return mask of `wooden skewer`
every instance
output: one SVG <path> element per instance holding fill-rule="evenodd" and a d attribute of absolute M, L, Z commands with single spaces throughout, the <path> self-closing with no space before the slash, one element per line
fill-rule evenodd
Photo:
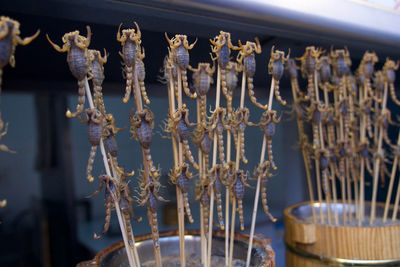
<path fill-rule="evenodd" d="M 383 223 L 385 223 L 387 219 L 388 212 L 393 188 L 394 180 L 397 169 L 398 162 L 399 158 L 399 156 L 396 152 L 393 162 L 392 169 L 391 173 L 389 186 L 388 190 L 387 195 L 384 212 L 383 219 Z M 400 145 L 400 131 L 399 131 L 397 143 L 397 147 L 398 146 Z"/>
<path fill-rule="evenodd" d="M 381 157 L 377 156 L 374 163 L 374 168 L 373 185 L 372 200 L 370 218 L 370 225 L 372 225 L 375 218 L 375 214 L 376 200 L 379 174 L 380 162 L 380 158 Z M 377 154 L 380 155 L 382 154 L 383 129 L 382 125 L 381 124 L 379 127 L 379 134 L 378 141 Z M 381 113 L 382 115 L 386 108 L 388 84 L 386 81 L 384 84 L 384 89 L 382 105 Z"/>
<path fill-rule="evenodd" d="M 134 84 L 135 86 L 134 90 L 134 94 L 137 111 L 142 111 L 143 109 L 142 98 L 139 85 L 136 68 L 135 64 L 134 71 Z M 160 246 L 155 246 L 154 241 L 153 243 L 154 255 L 155 259 L 155 263 L 157 267 L 161 267 L 162 265 L 161 255 Z M 149 180 L 149 165 L 147 160 L 145 156 L 143 148 L 142 149 L 143 160 L 144 170 L 144 177 L 147 184 Z M 148 213 L 149 218 L 149 222 L 151 220 L 150 215 L 150 213 Z"/>
<path fill-rule="evenodd" d="M 230 193 L 228 185 L 226 188 L 225 197 L 225 265 L 228 266 L 229 262 L 229 207 Z M 229 163 L 231 159 L 231 134 L 228 130 L 227 133 L 227 155 L 226 162 Z"/>
<path fill-rule="evenodd" d="M 306 173 L 307 184 L 308 188 L 312 211 L 313 222 L 316 223 L 316 217 L 314 203 L 314 196 L 311 179 L 310 165 L 308 161 L 308 155 L 305 146 L 302 141 L 301 146 L 302 153 L 304 164 L 304 166 Z M 300 118 L 297 118 L 297 123 L 298 129 L 299 137 L 300 141 L 304 135 L 305 136 L 304 130 L 302 122 Z M 292 78 L 291 83 L 292 92 L 294 103 L 297 103 L 296 82 Z"/>
<path fill-rule="evenodd" d="M 361 226 L 364 219 L 364 202 L 365 172 L 365 160 L 362 156 L 361 158 L 360 167 L 360 184 L 359 205 L 359 209 L 358 226 Z M 360 124 L 360 138 L 361 142 L 365 142 L 366 140 L 366 114 L 363 112 Z M 362 89 L 364 90 L 360 90 L 359 95 L 359 106 L 361 107 L 363 103 L 364 99 L 365 100 L 367 96 L 366 84 L 365 86 L 365 83 Z"/>
<path fill-rule="evenodd" d="M 233 266 L 232 265 L 233 252 L 234 242 L 235 225 L 236 211 L 236 199 L 234 199 L 232 206 L 232 215 L 231 228 L 230 241 L 229 262 L 229 267 Z M 246 84 L 246 74 L 243 70 L 242 75 L 241 93 L 240 104 L 240 108 L 244 107 L 245 90 Z M 235 169 L 239 171 L 240 163 L 240 137 L 238 132 L 238 140 L 236 150 L 236 156 Z"/>
<path fill-rule="evenodd" d="M 334 212 L 334 216 L 335 224 L 338 225 L 339 223 L 337 205 L 337 196 L 335 179 L 335 169 L 332 163 L 330 161 L 329 166 L 330 170 L 331 168 L 331 178 L 330 176 L 332 190 L 333 200 Z M 327 108 L 329 105 L 329 97 L 327 88 L 325 83 L 323 86 L 324 95 L 324 99 L 325 105 Z M 328 130 L 327 137 L 329 145 L 330 144 L 332 144 L 333 140 L 332 141 L 332 137 L 329 133 L 329 128 Z M 327 127 L 331 127 L 329 124 Z"/>
<path fill-rule="evenodd" d="M 214 200 L 214 195 L 213 186 L 210 186 L 210 208 L 209 215 L 210 213 L 209 222 L 208 243 L 208 248 L 207 246 L 208 252 L 207 254 L 208 258 L 208 264 L 207 266 L 211 267 L 211 259 L 212 237 L 213 218 Z M 218 65 L 217 75 L 216 94 L 215 110 L 217 110 L 220 106 L 220 93 L 221 79 L 221 75 L 220 66 Z M 216 164 L 217 158 L 217 134 L 215 130 L 214 132 L 213 149 L 213 158 L 212 166 L 213 168 Z"/>
<path fill-rule="evenodd" d="M 122 234 L 126 252 L 128 257 L 129 266 L 132 267 L 136 267 L 141 265 L 137 265 L 137 261 L 135 261 L 131 246 L 130 246 L 128 241 L 126 227 L 120 211 L 119 204 L 117 198 L 113 193 L 112 196 L 114 202 L 115 208 L 117 215 L 121 232 Z M 104 144 L 102 139 L 100 139 L 100 144 L 99 144 L 103 160 L 104 165 L 106 172 L 107 176 L 115 178 L 111 175 L 111 173 L 108 162 L 107 155 L 105 151 Z M 86 94 L 88 101 L 90 109 L 94 108 L 94 105 L 89 85 L 86 77 L 85 80 L 85 88 Z M 137 248 L 133 245 L 134 249 L 136 249 Z M 134 236 L 133 238 L 132 236 L 133 240 L 134 242 Z"/>
<path fill-rule="evenodd" d="M 181 266 L 183 266 L 184 267 L 186 262 L 185 257 L 185 252 L 184 231 L 184 217 L 183 202 L 182 193 L 179 187 L 177 185 L 176 187 L 178 215 L 179 234 L 180 246 L 180 254 Z M 182 82 L 181 71 L 180 67 L 178 67 L 178 109 L 182 109 Z M 179 161 L 179 165 L 182 166 L 183 164 L 183 150 L 182 143 L 178 144 Z"/>
<path fill-rule="evenodd" d="M 259 174 L 257 178 L 257 183 L 254 201 L 253 209 L 252 218 L 248 248 L 247 254 L 246 267 L 249 267 L 251 258 L 251 252 L 253 244 L 254 232 L 258 206 L 259 197 L 261 182 L 261 177 Z M 271 82 L 269 99 L 268 104 L 268 111 L 272 111 L 272 104 L 274 93 L 275 83 L 275 79 L 272 78 Z M 259 164 L 261 165 L 264 162 L 266 149 L 266 142 L 267 142 L 264 132 L 263 134 L 263 139 L 262 148 L 260 156 L 260 160 Z"/>

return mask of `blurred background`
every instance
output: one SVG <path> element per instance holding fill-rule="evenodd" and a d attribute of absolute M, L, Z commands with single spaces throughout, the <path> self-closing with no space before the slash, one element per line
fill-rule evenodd
<path fill-rule="evenodd" d="M 90 199 L 86 198 L 97 188 L 99 182 L 88 183 L 84 175 L 90 148 L 85 125 L 65 117 L 66 108 L 74 108 L 77 100 L 77 85 L 68 68 L 65 54 L 58 53 L 50 46 L 45 37 L 46 32 L 56 44 L 60 44 L 63 34 L 77 29 L 86 35 L 86 25 L 90 25 L 93 34 L 90 48 L 105 49 L 111 54 L 104 70 L 106 78 L 103 87 L 104 100 L 107 110 L 113 113 L 118 127 L 128 127 L 133 100 L 126 104 L 122 103 L 125 86 L 122 76 L 121 59 L 118 53 L 121 44 L 115 39 L 118 25 L 122 22 L 126 28 L 133 27 L 133 20 L 138 23 L 142 32 L 142 45 L 146 51 L 146 88 L 151 100 L 150 107 L 155 115 L 155 126 L 152 150 L 153 160 L 162 170 L 163 197 L 171 201 L 160 206 L 159 219 L 161 231 L 177 228 L 175 191 L 168 181 L 168 173 L 173 164 L 170 139 L 162 138 L 162 127 L 168 111 L 167 88 L 158 79 L 167 47 L 164 31 L 171 37 L 176 33 L 187 34 L 190 44 L 198 37 L 198 42 L 190 53 L 190 64 L 195 67 L 198 62 L 210 62 L 210 38 L 218 35 L 220 30 L 230 31 L 234 44 L 239 39 L 243 42 L 259 37 L 263 51 L 257 58 L 257 69 L 255 77 L 256 95 L 261 102 L 266 102 L 270 81 L 267 70 L 271 46 L 287 52 L 290 47 L 292 57 L 301 57 L 306 46 L 312 45 L 329 50 L 332 44 L 336 48 L 348 47 L 353 61 L 352 70 L 356 69 L 365 50 L 375 50 L 380 60 L 375 68 L 380 70 L 387 56 L 397 60 L 400 46 L 400 33 L 397 27 L 400 23 L 399 3 L 395 0 L 376 1 L 348 0 L 324 1 L 264 1 L 260 0 L 242 1 L 199 1 L 71 0 L 0 1 L 0 14 L 18 20 L 21 24 L 21 37 L 30 36 L 39 28 L 41 35 L 26 47 L 18 46 L 16 52 L 16 68 L 4 68 L 1 111 L 3 120 L 9 123 L 9 132 L 0 141 L 18 153 L 14 154 L 0 152 L 0 199 L 7 199 L 8 205 L 0 210 L 0 266 L 73 266 L 80 261 L 90 259 L 95 253 L 120 240 L 117 218 L 113 213 L 110 231 L 100 240 L 93 240 L 93 233 L 99 233 L 103 227 L 105 214 L 103 193 Z M 268 199 L 272 214 L 280 220 L 273 225 L 260 210 L 257 218 L 256 231 L 271 238 L 276 254 L 277 266 L 284 266 L 283 209 L 289 205 L 307 200 L 302 158 L 297 146 L 297 126 L 290 114 L 291 95 L 289 78 L 284 77 L 281 82 L 281 94 L 290 104 L 283 110 L 277 103 L 275 107 L 284 113 L 283 121 L 278 125 L 273 143 L 274 156 L 279 169 L 268 185 Z M 126 169 L 138 173 L 142 163 L 140 147 L 127 130 L 118 133 L 119 161 Z M 244 168 L 252 172 L 258 161 L 262 140 L 262 132 L 256 127 L 248 127 L 246 131 L 246 149 L 249 162 Z M 133 224 L 135 236 L 150 232 L 144 208 L 134 206 L 135 214 L 144 218 L 143 222 Z M 250 227 L 251 214 L 254 198 L 253 189 L 247 189 L 244 203 L 247 232 Z M 198 204 L 194 202 L 195 181 L 191 181 L 190 197 L 195 223 L 185 225 L 189 229 L 199 229 Z M 262 113 L 249 101 L 245 104 L 251 111 L 250 121 L 257 121 Z M 104 172 L 99 153 L 94 164 L 94 177 Z M 195 109 L 195 101 L 185 98 L 189 109 Z M 138 180 L 136 175 L 129 184 L 135 189 Z M 211 90 L 209 100 L 211 104 L 216 93 Z M 238 106 L 238 90 L 233 105 Z M 305 81 L 301 79 L 301 85 L 304 90 Z"/>

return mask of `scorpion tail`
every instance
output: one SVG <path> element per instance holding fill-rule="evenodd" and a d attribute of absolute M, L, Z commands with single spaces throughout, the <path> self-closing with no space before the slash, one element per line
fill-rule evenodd
<path fill-rule="evenodd" d="M 94 234 L 94 239 L 98 239 L 100 238 L 108 231 L 110 223 L 111 215 L 111 206 L 112 206 L 111 202 L 108 202 L 106 205 L 106 214 L 104 227 L 102 233 L 100 235 Z"/>
<path fill-rule="evenodd" d="M 286 101 L 281 98 L 279 88 L 280 81 L 279 80 L 275 80 L 275 86 L 274 93 L 276 98 L 281 105 L 285 106 L 287 103 Z"/>
<path fill-rule="evenodd" d="M 123 102 L 126 103 L 129 101 L 132 89 L 133 75 L 133 67 L 131 66 L 125 66 L 126 76 L 126 84 L 125 95 L 123 99 Z"/>
<path fill-rule="evenodd" d="M 257 98 L 255 96 L 253 80 L 253 77 L 247 77 L 247 85 L 249 92 L 249 97 L 252 103 L 256 106 L 262 109 L 267 109 L 268 105 L 263 105 L 257 101 Z"/>
<path fill-rule="evenodd" d="M 84 108 L 85 98 L 85 79 L 78 81 L 78 95 L 79 93 L 78 99 L 78 103 L 76 107 L 76 111 L 72 113 L 70 113 L 72 112 L 68 109 L 66 113 L 66 117 L 70 118 L 74 118 L 81 114 Z"/>
<path fill-rule="evenodd" d="M 153 243 L 154 247 L 159 248 L 160 245 L 159 240 L 159 235 L 158 224 L 157 213 L 155 212 L 151 212 L 150 208 L 149 210 L 148 208 L 148 218 L 150 222 L 152 234 Z"/>
<path fill-rule="evenodd" d="M 243 204 L 242 199 L 237 199 L 238 205 L 239 219 L 240 223 L 240 227 L 241 231 L 244 231 L 244 223 L 243 208 Z"/>
<path fill-rule="evenodd" d="M 262 184 L 261 193 L 262 204 L 264 212 L 267 216 L 272 222 L 276 222 L 277 219 L 272 216 L 269 211 L 269 208 L 267 200 L 267 177 L 264 177 L 263 180 Z"/>
<path fill-rule="evenodd" d="M 150 101 L 147 94 L 145 86 L 144 81 L 139 81 L 140 90 L 142 95 L 143 99 L 148 106 L 150 103 Z"/>
<path fill-rule="evenodd" d="M 184 202 L 185 212 L 190 223 L 193 223 L 194 221 L 191 213 L 188 197 L 188 193 L 186 192 L 182 192 L 183 200 Z"/>
<path fill-rule="evenodd" d="M 271 139 L 267 139 L 267 148 L 269 161 L 271 162 L 271 166 L 274 171 L 275 169 L 276 171 L 277 167 L 275 164 L 273 154 L 272 145 L 272 141 Z"/>
<path fill-rule="evenodd" d="M 224 222 L 222 206 L 222 199 L 221 194 L 219 191 L 218 193 L 216 192 L 217 211 L 217 212 L 219 223 L 221 230 L 223 230 L 225 229 Z"/>
<path fill-rule="evenodd" d="M 190 91 L 188 84 L 187 77 L 187 72 L 184 68 L 183 70 L 181 70 L 182 83 L 184 91 L 187 96 L 191 98 L 196 98 L 197 96 L 197 94 L 195 93 L 192 94 Z"/>
<path fill-rule="evenodd" d="M 188 140 L 184 139 L 182 143 L 183 143 L 183 146 L 185 154 L 188 159 L 193 166 L 194 168 L 198 170 L 199 168 L 198 164 L 196 163 L 192 154 L 190 148 L 188 141 Z"/>
<path fill-rule="evenodd" d="M 93 182 L 94 180 L 93 176 L 92 175 L 92 171 L 95 157 L 97 149 L 97 146 L 91 146 L 91 148 L 88 161 L 86 172 L 87 174 L 87 179 L 89 182 Z"/>

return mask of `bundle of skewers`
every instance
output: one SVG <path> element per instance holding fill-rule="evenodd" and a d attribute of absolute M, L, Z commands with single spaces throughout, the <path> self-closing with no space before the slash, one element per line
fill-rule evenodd
<path fill-rule="evenodd" d="M 387 222 L 398 164 L 400 138 L 396 141 L 389 139 L 388 130 L 399 125 L 392 120 L 388 104 L 391 98 L 395 105 L 400 105 L 394 88 L 395 74 L 399 64 L 387 58 L 381 70 L 374 71 L 374 66 L 378 61 L 377 55 L 373 52 L 366 51 L 354 75 L 351 69 L 351 61 L 348 49 L 332 49 L 327 53 L 310 45 L 306 50 L 302 57 L 297 59 L 301 62 L 301 67 L 296 66 L 296 60 L 290 59 L 285 67 L 290 78 L 293 97 L 293 108 L 296 114 L 301 150 L 303 156 L 310 199 L 312 203 L 326 203 L 326 209 L 318 208 L 318 215 L 312 204 L 312 217 L 314 223 L 338 225 L 355 225 L 362 226 L 373 225 L 376 221 Z M 383 216 L 376 219 L 376 206 L 379 183 L 384 188 L 387 176 L 389 183 Z M 307 80 L 307 90 L 299 90 L 298 69 Z M 397 219 L 397 208 L 399 200 L 400 182 L 391 216 L 393 221 Z M 366 186 L 372 186 L 372 194 L 366 197 L 365 190 Z M 365 199 L 371 199 L 370 209 L 367 215 Z M 366 179 L 372 179 L 372 183 L 367 183 Z M 339 212 L 340 204 L 344 211 Z M 313 196 L 316 190 L 317 196 Z"/>
<path fill-rule="evenodd" d="M 166 33 L 169 54 L 164 58 L 163 79 L 168 89 L 169 108 L 165 131 L 172 141 L 173 165 L 169 173 L 170 180 L 176 187 L 177 206 L 180 246 L 180 266 L 186 265 L 184 234 L 185 214 L 190 223 L 194 222 L 191 212 L 189 200 L 189 182 L 198 175 L 196 197 L 200 204 L 201 252 L 201 261 L 204 266 L 211 266 L 211 250 L 213 238 L 213 224 L 225 232 L 225 264 L 232 267 L 235 229 L 236 210 L 239 214 L 240 230 L 244 231 L 244 218 L 243 201 L 248 174 L 240 167 L 241 163 L 248 164 L 245 149 L 245 131 L 247 126 L 259 126 L 262 131 L 260 136 L 263 140 L 261 148 L 260 162 L 255 169 L 254 176 L 257 182 L 247 259 L 247 267 L 250 262 L 258 202 L 261 190 L 262 206 L 269 219 L 275 221 L 268 208 L 266 182 L 278 168 L 273 159 L 272 144 L 276 124 L 282 119 L 273 108 L 274 95 L 280 104 L 287 105 L 280 96 L 279 83 L 284 71 L 284 65 L 288 58 L 284 52 L 272 48 L 268 71 L 272 78 L 268 102 L 261 104 L 255 97 L 253 80 L 256 68 L 255 54 L 261 54 L 261 47 L 257 37 L 254 42 L 248 41 L 243 45 L 239 40 L 238 47 L 232 44 L 230 33 L 221 31 L 219 35 L 210 41 L 212 45 L 212 62 L 199 62 L 196 68 L 189 64 L 189 51 L 194 48 L 196 41 L 190 45 L 187 36 L 178 34 L 170 39 Z M 104 50 L 103 57 L 99 51 L 89 49 L 91 38 L 90 26 L 87 27 L 87 37 L 80 35 L 78 31 L 67 33 L 62 37 L 63 47 L 58 46 L 47 37 L 51 45 L 59 52 L 67 52 L 67 61 L 72 74 L 77 79 L 79 96 L 78 103 L 74 112 L 67 110 L 66 117 L 77 118 L 83 123 L 87 123 L 88 137 L 91 147 L 86 172 L 88 182 L 93 182 L 92 170 L 97 149 L 99 145 L 103 159 L 105 174 L 98 177 L 99 187 L 91 196 L 95 196 L 105 187 L 106 220 L 102 234 L 94 234 L 95 239 L 101 238 L 109 228 L 112 209 L 116 211 L 130 266 L 141 266 L 132 229 L 131 219 L 142 220 L 133 216 L 132 202 L 136 201 L 141 206 L 146 206 L 153 242 L 155 266 L 162 266 L 162 261 L 158 229 L 158 201 L 166 201 L 159 192 L 161 171 L 153 162 L 150 149 L 153 137 L 154 115 L 150 108 L 151 102 L 146 92 L 145 83 L 144 49 L 141 45 L 141 33 L 139 27 L 135 22 L 136 28 L 118 29 L 117 38 L 122 47 L 120 54 L 123 61 L 124 77 L 127 83 L 122 101 L 128 104 L 132 94 L 135 104 L 129 118 L 131 135 L 141 144 L 143 160 L 143 169 L 139 171 L 140 181 L 138 197 L 132 196 L 127 178 L 133 176 L 134 172 L 127 173 L 118 163 L 118 148 L 115 136 L 122 129 L 115 126 L 113 114 L 107 113 L 103 99 L 102 88 L 104 78 L 104 65 L 107 61 L 108 53 Z M 257 107 L 265 110 L 258 123 L 250 122 L 250 110 L 245 105 L 246 87 L 252 103 Z M 189 117 L 190 111 L 184 100 L 184 94 L 190 99 L 196 99 L 197 107 L 197 122 L 191 122 Z M 207 94 L 212 88 L 215 71 L 217 74 L 215 107 L 208 109 L 207 104 Z M 240 71 L 243 75 L 240 96 L 240 107 L 234 108 L 232 103 Z M 221 90 L 226 100 L 226 108 L 221 106 Z M 214 223 L 214 201 L 216 205 L 218 222 Z M 239 51 L 235 61 L 231 61 L 233 51 Z M 192 82 L 189 86 L 188 71 L 192 72 Z M 232 159 L 232 147 L 236 148 L 236 158 Z M 194 147 L 198 149 L 197 160 L 194 151 Z M 85 98 L 90 107 L 85 109 Z M 222 209 L 225 201 L 225 215 Z M 91 90 L 88 80 L 92 82 Z"/>

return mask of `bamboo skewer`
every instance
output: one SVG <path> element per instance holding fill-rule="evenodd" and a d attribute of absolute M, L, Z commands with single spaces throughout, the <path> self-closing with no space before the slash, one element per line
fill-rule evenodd
<path fill-rule="evenodd" d="M 397 155 L 396 153 L 393 162 L 392 169 L 391 173 L 389 186 L 385 205 L 383 219 L 383 223 L 385 223 L 387 219 L 388 212 L 393 188 L 394 180 L 397 169 L 397 168 L 399 157 L 398 153 Z M 400 144 L 400 131 L 398 135 L 397 146 L 399 146 Z"/>
<path fill-rule="evenodd" d="M 236 211 L 236 200 L 234 199 L 232 206 L 232 212 L 231 231 L 230 240 L 229 263 L 229 267 L 233 266 L 232 265 L 233 252 L 234 242 L 235 225 Z M 242 75 L 241 93 L 240 104 L 240 108 L 244 107 L 245 90 L 246 84 L 246 74 L 243 70 Z M 238 140 L 236 148 L 236 156 L 235 169 L 239 171 L 240 163 L 240 141 L 239 143 L 240 137 L 238 132 Z"/>
<path fill-rule="evenodd" d="M 140 266 L 138 257 L 135 261 L 134 255 L 132 249 L 136 250 L 136 246 L 133 244 L 133 248 L 129 245 L 126 228 L 124 221 L 122 217 L 119 205 L 117 198 L 113 193 L 112 196 L 114 202 L 115 208 L 117 215 L 119 224 L 123 239 L 128 259 L 129 266 L 134 267 Z M 99 144 L 101 152 L 106 173 L 109 177 L 113 177 L 114 180 L 115 178 L 111 173 L 109 166 L 107 155 L 105 151 L 104 144 L 102 139 L 100 139 L 100 144 Z M 94 108 L 93 100 L 87 78 L 85 78 L 85 89 L 90 109 Z M 132 233 L 133 242 L 134 242 L 134 237 Z"/>
<path fill-rule="evenodd" d="M 359 207 L 359 213 L 358 226 L 361 226 L 364 219 L 364 190 L 365 184 L 365 161 L 364 157 L 361 157 L 360 168 L 360 191 L 359 198 L 360 196 Z M 360 137 L 361 143 L 366 141 L 366 114 L 364 113 L 363 112 L 360 124 Z M 367 96 L 366 87 L 364 83 L 362 90 L 359 90 L 359 102 L 360 108 L 362 105 L 364 100 L 365 100 Z"/>
<path fill-rule="evenodd" d="M 137 75 L 136 66 L 135 64 L 134 71 L 134 83 L 135 87 L 134 90 L 134 94 L 136 106 L 138 111 L 142 111 L 143 109 L 141 94 Z M 156 246 L 153 241 L 153 245 L 155 261 L 157 267 L 161 267 L 162 265 L 161 255 L 160 246 Z M 147 184 L 149 181 L 149 171 L 147 159 L 146 159 L 143 148 L 142 147 L 142 152 L 144 168 L 144 177 Z M 149 221 L 151 220 L 150 215 L 150 213 L 148 213 Z"/>
<path fill-rule="evenodd" d="M 299 117 L 297 117 L 297 123 L 299 136 L 301 141 L 301 147 L 304 164 L 305 169 L 306 173 L 307 184 L 308 188 L 312 211 L 313 222 L 316 223 L 316 217 L 314 203 L 314 195 L 312 187 L 311 177 L 311 173 L 309 167 L 310 165 L 308 161 L 308 156 L 304 142 L 306 140 L 301 140 L 304 136 L 305 137 L 304 129 L 301 121 Z M 298 99 L 297 98 L 295 82 L 292 78 L 291 83 L 291 85 L 294 103 L 297 103 Z"/>
<path fill-rule="evenodd" d="M 257 213 L 259 197 L 261 181 L 261 177 L 260 174 L 257 178 L 257 183 L 254 201 L 253 209 L 251 226 L 247 254 L 246 263 L 246 267 L 249 267 L 251 258 L 251 252 L 253 244 L 253 239 L 254 235 L 255 225 Z M 272 111 L 272 103 L 274 95 L 275 81 L 276 80 L 272 78 L 271 82 L 269 99 L 268 104 L 268 111 Z M 262 148 L 260 156 L 260 160 L 259 164 L 261 165 L 263 162 L 265 158 L 266 146 L 267 141 L 264 133 L 263 135 L 263 139 Z"/>
<path fill-rule="evenodd" d="M 185 253 L 184 230 L 184 215 L 183 204 L 182 193 L 179 187 L 177 185 L 176 188 L 177 199 L 178 217 L 179 237 L 180 249 L 180 256 L 181 266 L 185 266 L 186 261 L 185 258 Z M 182 109 L 182 83 L 181 70 L 179 66 L 178 69 L 178 77 L 177 75 L 178 81 L 178 109 Z M 178 153 L 179 165 L 182 166 L 183 162 L 183 150 L 182 143 L 178 143 Z"/>
<path fill-rule="evenodd" d="M 225 265 L 228 266 L 229 262 L 229 204 L 230 196 L 229 187 L 226 187 L 225 198 Z M 231 135 L 230 131 L 227 131 L 227 156 L 226 161 L 228 164 L 231 160 Z M 234 211 L 231 212 L 234 213 Z"/>
<path fill-rule="evenodd" d="M 373 187 L 372 198 L 371 210 L 370 217 L 370 225 L 372 225 L 375 218 L 375 212 L 376 200 L 377 192 L 378 180 L 380 164 L 380 159 L 379 155 L 383 154 L 382 153 L 383 130 L 383 129 L 382 125 L 380 125 L 379 128 L 379 133 L 378 142 L 377 153 L 378 155 L 375 160 L 374 165 Z M 386 81 L 384 84 L 384 89 L 381 113 L 382 115 L 386 108 L 388 85 Z"/>
<path fill-rule="evenodd" d="M 208 244 L 208 248 L 207 246 L 208 252 L 207 254 L 208 258 L 208 264 L 207 266 L 211 267 L 211 259 L 212 237 L 213 216 L 214 202 L 214 195 L 213 186 L 210 186 L 210 209 L 209 213 L 210 213 L 209 221 Z M 215 110 L 217 110 L 220 106 L 220 93 L 221 79 L 221 75 L 220 66 L 218 65 L 217 79 L 216 90 L 216 95 Z M 214 131 L 213 152 L 213 158 L 212 166 L 213 168 L 216 164 L 217 158 L 217 135 L 216 131 Z"/>

